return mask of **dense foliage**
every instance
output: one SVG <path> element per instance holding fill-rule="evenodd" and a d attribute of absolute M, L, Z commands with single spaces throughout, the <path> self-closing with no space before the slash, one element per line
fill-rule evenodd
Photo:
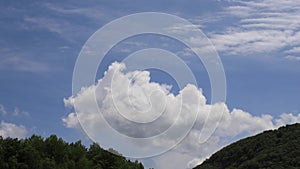
<path fill-rule="evenodd" d="M 300 124 L 294 124 L 279 128 L 278 130 L 270 131 L 266 131 L 258 135 L 241 140 L 226 147 L 221 150 L 213 155 L 203 163 L 194 169 L 259 169 L 296 169 L 300 169 Z"/>
<path fill-rule="evenodd" d="M 131 162 L 123 157 L 115 155 L 103 149 L 97 144 L 92 144 L 88 149 L 82 145 L 80 141 L 73 143 L 68 143 L 54 135 L 52 135 L 45 139 L 39 136 L 34 135 L 30 138 L 21 140 L 9 138 L 4 139 L 0 135 L 0 169 L 144 169 L 143 165 L 137 161 Z"/>

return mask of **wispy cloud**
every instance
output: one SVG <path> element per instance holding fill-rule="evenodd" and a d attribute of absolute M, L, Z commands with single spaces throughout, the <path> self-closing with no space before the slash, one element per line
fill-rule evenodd
<path fill-rule="evenodd" d="M 4 116 L 8 115 L 10 116 L 17 117 L 24 116 L 22 117 L 27 116 L 27 117 L 30 116 L 30 113 L 26 111 L 19 109 L 21 108 L 16 107 L 15 106 L 13 111 L 7 111 L 4 105 L 0 104 L 0 114 L 2 114 Z"/>
<path fill-rule="evenodd" d="M 106 14 L 101 10 L 97 9 L 92 6 L 86 7 L 81 7 L 75 6 L 72 8 L 65 8 L 58 6 L 57 6 L 53 4 L 48 3 L 43 5 L 45 6 L 45 7 L 53 11 L 63 14 L 68 15 L 72 15 L 76 14 L 88 17 L 89 18 L 98 20 L 106 16 Z"/>
<path fill-rule="evenodd" d="M 247 55 L 255 53 L 269 52 L 279 50 L 288 45 L 289 43 L 287 37 L 292 37 L 292 32 L 288 31 L 266 30 L 243 30 L 239 29 L 239 30 L 233 29 L 235 30 L 228 30 L 223 33 L 219 34 L 212 34 L 211 37 L 212 42 L 213 42 L 218 50 L 233 55 Z"/>
<path fill-rule="evenodd" d="M 88 32 L 90 32 L 89 30 L 90 28 L 79 24 L 73 23 L 71 21 L 59 18 L 45 16 L 42 16 L 38 17 L 25 17 L 23 21 L 27 24 L 26 29 L 31 30 L 44 30 L 53 33 L 55 33 L 61 37 L 62 39 L 72 43 L 76 43 L 76 40 L 80 37 L 82 37 L 78 35 L 83 35 Z"/>
<path fill-rule="evenodd" d="M 46 72 L 50 70 L 47 64 L 42 62 L 37 61 L 24 56 L 24 55 L 16 51 L 13 51 L 9 49 L 3 49 L 1 50 L 0 51 L 0 69 L 12 70 L 26 72 L 30 72 L 37 73 Z"/>
<path fill-rule="evenodd" d="M 19 108 L 15 107 L 13 114 L 13 116 L 29 116 L 29 113 L 26 111 L 21 111 Z"/>
<path fill-rule="evenodd" d="M 285 55 L 285 59 L 292 61 L 299 61 L 300 63 L 300 56 L 287 55 L 286 57 Z"/>
<path fill-rule="evenodd" d="M 224 27 L 220 30 L 215 30 L 208 33 L 209 37 L 216 46 L 218 50 L 227 55 L 250 55 L 256 53 L 284 51 L 279 54 L 282 57 L 286 57 L 284 53 L 296 51 L 289 49 L 300 45 L 300 2 L 289 0 L 284 1 L 276 0 L 244 1 L 240 0 L 228 0 L 228 6 L 224 7 L 222 11 L 217 14 L 216 18 L 222 18 L 222 20 L 218 20 Z M 211 23 L 207 22 L 207 26 Z M 215 20 L 211 21 L 215 23 Z"/>
<path fill-rule="evenodd" d="M 6 111 L 4 106 L 1 104 L 0 105 L 0 114 L 5 115 L 7 114 L 7 111 Z"/>
<path fill-rule="evenodd" d="M 293 47 L 292 49 L 285 51 L 285 53 L 300 53 L 300 47 Z"/>
<path fill-rule="evenodd" d="M 58 33 L 60 33 L 59 34 L 63 32 L 66 26 L 68 26 L 67 23 L 59 22 L 59 20 L 55 18 L 39 17 L 28 17 L 24 18 L 24 21 L 29 23 L 34 26 L 35 25 L 40 28 L 47 29 L 51 32 Z"/>
<path fill-rule="evenodd" d="M 80 38 L 80 41 L 83 36 L 86 41 L 87 36 L 91 34 L 95 31 L 90 25 L 81 23 L 80 20 L 84 20 L 91 19 L 92 21 L 96 21 L 103 18 L 102 11 L 97 9 L 93 7 L 80 7 L 76 5 L 71 9 L 69 4 L 69 8 L 60 7 L 63 5 L 58 6 L 54 3 L 50 4 L 51 3 L 40 3 L 39 6 L 45 10 L 48 11 L 48 15 L 31 16 L 25 15 L 23 18 L 23 29 L 30 30 L 30 31 L 35 30 L 42 30 L 59 35 L 62 39 L 67 41 L 69 43 L 77 43 Z"/>

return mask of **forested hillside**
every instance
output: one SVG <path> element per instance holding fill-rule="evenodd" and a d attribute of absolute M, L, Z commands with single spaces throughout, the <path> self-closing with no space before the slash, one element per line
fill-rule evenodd
<path fill-rule="evenodd" d="M 259 169 L 300 169 L 300 124 L 295 124 L 293 125 L 289 125 L 282 127 L 277 130 L 266 131 L 262 133 L 255 136 L 244 139 L 230 145 L 222 149 L 218 152 L 214 154 L 208 159 L 203 163 L 194 169 Z"/>
<path fill-rule="evenodd" d="M 80 141 L 73 143 L 68 143 L 54 135 L 52 135 L 45 139 L 39 136 L 34 135 L 27 139 L 20 140 L 16 139 L 8 138 L 5 139 L 0 136 L 0 169 L 144 169 L 143 165 L 137 161 L 131 162 L 123 157 L 115 155 L 103 149 L 97 144 L 93 144 L 87 149 Z"/>

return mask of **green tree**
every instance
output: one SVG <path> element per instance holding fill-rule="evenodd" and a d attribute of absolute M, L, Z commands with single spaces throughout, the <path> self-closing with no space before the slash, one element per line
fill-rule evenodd
<path fill-rule="evenodd" d="M 0 169 L 141 169 L 143 168 L 142 164 L 137 161 L 133 163 L 128 161 L 123 157 L 113 154 L 101 148 L 98 144 L 94 143 L 88 149 L 79 141 L 70 144 L 66 142 L 62 139 L 57 137 L 56 135 L 52 135 L 45 139 L 39 136 L 34 135 L 29 138 L 21 140 L 9 138 L 4 138 L 0 136 Z"/>

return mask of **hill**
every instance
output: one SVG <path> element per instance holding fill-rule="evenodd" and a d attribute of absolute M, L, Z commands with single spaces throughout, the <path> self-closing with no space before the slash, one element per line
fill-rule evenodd
<path fill-rule="evenodd" d="M 54 135 L 52 135 L 45 139 L 39 136 L 33 135 L 32 137 L 25 139 L 20 140 L 16 139 L 8 138 L 5 139 L 0 136 L 0 168 L 3 169 L 144 169 L 143 165 L 137 161 L 133 162 L 127 160 L 123 157 L 113 154 L 103 149 L 97 144 L 92 144 L 88 149 L 82 145 L 80 141 L 73 143 L 68 143 Z"/>
<path fill-rule="evenodd" d="M 300 168 L 300 124 L 293 124 L 282 127 L 277 130 L 266 131 L 262 133 L 255 136 L 240 140 L 222 149 L 214 154 L 200 165 L 193 169 L 285 169 L 296 169 Z"/>

